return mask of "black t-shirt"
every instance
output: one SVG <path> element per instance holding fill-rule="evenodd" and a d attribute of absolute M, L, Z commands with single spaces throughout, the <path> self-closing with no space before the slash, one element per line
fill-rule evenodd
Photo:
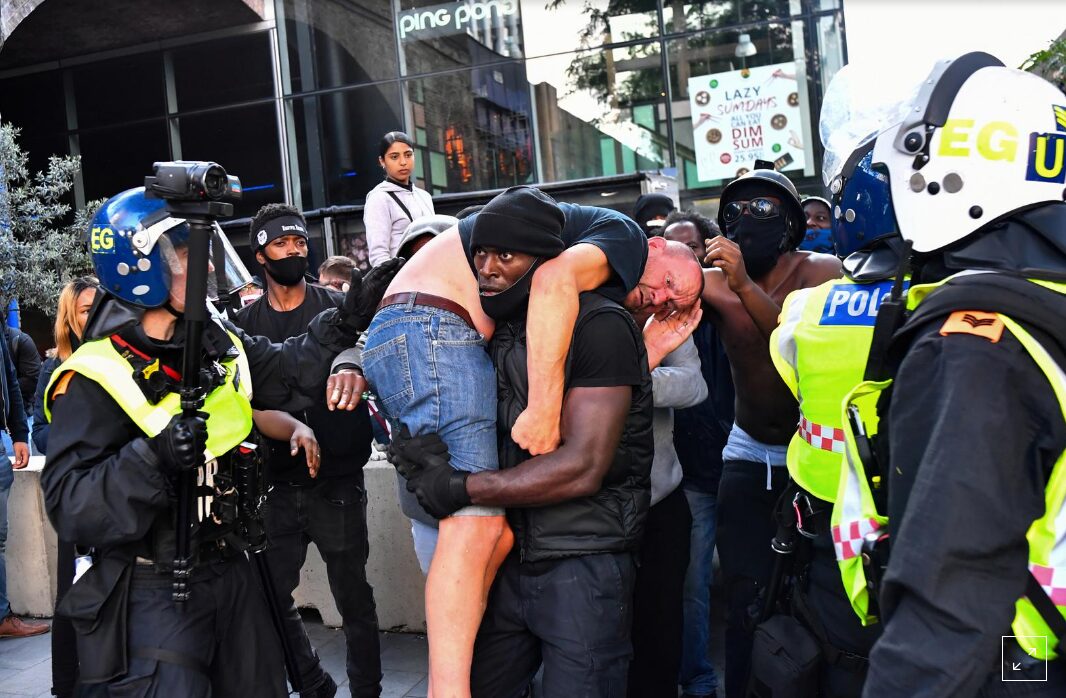
<path fill-rule="evenodd" d="M 618 303 L 622 303 L 627 293 L 634 288 L 643 272 L 647 257 L 647 239 L 640 227 L 629 217 L 609 209 L 565 203 L 558 203 L 565 216 L 562 238 L 567 248 L 579 243 L 593 244 L 603 251 L 613 272 L 609 280 L 598 289 L 599 293 Z M 473 269 L 473 263 L 470 242 L 477 214 L 461 220 L 458 226 L 462 242 Z"/>
<path fill-rule="evenodd" d="M 586 387 L 606 387 L 626 385 L 640 385 L 643 380 L 639 357 L 639 350 L 635 343 L 634 335 L 625 318 L 613 312 L 597 313 L 581 326 L 575 333 L 572 344 L 570 371 L 567 388 Z"/>
<path fill-rule="evenodd" d="M 318 479 L 348 475 L 362 476 L 362 467 L 369 456 L 371 433 L 366 405 L 362 404 L 353 412 L 329 411 L 323 400 L 306 411 L 289 413 L 311 427 L 321 446 L 321 463 Z M 266 294 L 237 314 L 234 323 L 249 333 L 261 335 L 277 342 L 305 333 L 311 320 L 325 309 L 341 306 L 344 298 L 343 294 L 307 283 L 304 302 L 294 310 L 282 312 L 271 307 Z M 291 457 L 288 442 L 269 440 L 270 454 L 267 463 L 267 474 L 271 480 L 305 485 L 313 482 L 307 471 L 305 454 L 301 452 Z M 320 393 L 324 395 L 326 381 L 324 376 Z"/>

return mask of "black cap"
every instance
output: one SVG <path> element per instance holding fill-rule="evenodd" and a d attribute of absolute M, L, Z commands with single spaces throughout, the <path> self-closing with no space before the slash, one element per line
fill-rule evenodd
<path fill-rule="evenodd" d="M 544 258 L 554 258 L 566 248 L 560 235 L 565 221 L 565 216 L 554 199 L 538 189 L 528 186 L 516 186 L 506 190 L 491 200 L 475 217 L 470 241 L 471 253 L 479 246 L 524 253 Z"/>

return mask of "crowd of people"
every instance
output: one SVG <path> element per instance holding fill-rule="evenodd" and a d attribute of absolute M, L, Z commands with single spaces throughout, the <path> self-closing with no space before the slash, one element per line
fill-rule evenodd
<path fill-rule="evenodd" d="M 386 133 L 379 150 L 385 180 L 367 198 L 365 218 L 372 270 L 363 276 L 346 257 L 330 257 L 310 276 L 307 222 L 296 207 L 268 204 L 251 220 L 249 243 L 264 280 L 232 288 L 234 313 L 207 320 L 200 347 L 188 350 L 186 295 L 191 226 L 136 188 L 107 201 L 94 223 L 116 231 L 151 231 L 152 244 L 125 233 L 92 253 L 97 276 L 68 283 L 59 300 L 55 355 L 31 382 L 15 369 L 4 340 L 3 410 L 18 469 L 26 463 L 29 436 L 47 459 L 42 478 L 46 507 L 60 538 L 53 692 L 57 695 L 287 695 L 332 697 L 338 690 L 307 636 L 292 597 L 310 542 L 319 547 L 343 623 L 350 695 L 380 696 L 382 677 L 362 471 L 375 440 L 387 449 L 424 575 L 431 697 L 645 697 L 1062 696 L 1066 671 L 1057 649 L 1066 637 L 1066 309 L 1065 96 L 1047 82 L 976 52 L 940 63 L 903 106 L 851 105 L 826 144 L 826 197 L 802 196 L 788 176 L 761 162 L 723 188 L 715 221 L 658 193 L 642 196 L 631 214 L 556 200 L 533 186 L 515 186 L 453 217 L 434 214 L 431 197 L 413 185 L 414 145 L 402 132 Z M 710 657 L 712 602 L 724 607 L 724 678 Z M 46 630 L 8 614 L 0 565 L 0 635 L 23 636 Z M 202 403 L 190 411 L 184 371 L 190 352 L 202 358 Z M 192 472 L 199 510 L 189 523 L 178 505 Z M 182 527 L 194 532 L 190 571 L 181 562 Z"/>

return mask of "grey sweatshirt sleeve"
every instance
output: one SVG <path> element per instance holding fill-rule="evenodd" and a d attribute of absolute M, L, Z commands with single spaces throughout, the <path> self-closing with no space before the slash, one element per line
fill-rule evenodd
<path fill-rule="evenodd" d="M 375 189 L 368 194 L 364 209 L 363 218 L 368 249 L 368 257 L 371 265 L 376 266 L 393 257 L 390 247 L 392 236 L 393 223 L 389 198 L 385 192 Z"/>
<path fill-rule="evenodd" d="M 652 371 L 654 403 L 655 408 L 687 408 L 701 403 L 708 397 L 708 387 L 702 375 L 699 354 L 690 336 L 682 345 L 665 357 L 659 367 Z"/>

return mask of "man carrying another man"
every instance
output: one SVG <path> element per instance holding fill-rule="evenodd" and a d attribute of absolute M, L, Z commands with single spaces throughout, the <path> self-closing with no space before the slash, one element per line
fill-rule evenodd
<path fill-rule="evenodd" d="M 562 405 L 563 371 L 577 313 L 578 292 L 598 288 L 620 301 L 632 290 L 633 304 L 655 313 L 693 304 L 699 290 L 698 265 L 693 257 L 684 283 L 670 269 L 666 240 L 657 241 L 650 251 L 642 233 L 628 218 L 607 210 L 557 203 L 534 188 L 516 186 L 500 195 L 482 211 L 432 240 L 391 286 L 369 333 L 363 359 L 367 376 L 390 419 L 407 427 L 414 434 L 437 432 L 447 444 L 454 464 L 464 471 L 496 469 L 495 397 L 497 380 L 482 346 L 494 329 L 492 318 L 509 318 L 529 300 L 529 387 L 526 413 L 538 394 L 549 394 L 538 409 L 555 400 Z M 430 639 L 431 682 L 437 694 L 465 695 L 469 688 L 469 667 L 474 638 L 491 581 L 512 540 L 499 507 L 467 510 L 480 515 L 450 517 L 441 522 L 440 537 L 427 582 L 427 617 Z M 537 258 L 556 257 L 530 265 L 519 275 L 520 283 L 508 293 L 479 293 L 471 239 L 475 227 L 506 229 L 511 250 L 519 249 Z M 538 418 L 529 423 L 536 435 L 547 434 L 551 448 L 558 442 L 558 415 L 541 424 Z M 515 444 L 540 452 L 536 439 L 515 436 Z M 461 494 L 460 474 L 446 482 Z M 436 366 L 432 373 L 418 375 L 424 365 Z M 523 432 L 515 418 L 512 434 Z M 532 375 L 547 377 L 536 386 Z"/>
<path fill-rule="evenodd" d="M 508 435 L 528 396 L 525 306 L 530 296 L 525 279 L 537 260 L 514 249 L 530 244 L 513 233 L 525 217 L 496 211 L 500 200 L 493 200 L 474 222 L 470 239 L 484 300 L 507 296 L 490 346 L 499 388 L 500 471 L 469 474 L 451 469 L 448 450 L 435 434 L 395 439 L 391 455 L 428 511 L 441 517 L 468 505 L 508 507 L 508 519 L 515 532 L 516 549 L 507 558 L 493 587 L 473 655 L 473 696 L 518 695 L 544 660 L 544 695 L 553 696 L 576 690 L 587 696 L 616 696 L 624 693 L 631 649 L 630 635 L 636 550 L 642 535 L 650 497 L 649 476 L 653 447 L 651 425 L 652 394 L 644 342 L 639 329 L 622 306 L 597 292 L 584 293 L 566 362 L 561 448 L 533 458 Z M 675 297 L 662 301 L 687 308 L 665 320 L 659 356 L 674 350 L 688 335 L 685 324 L 695 322 L 694 303 L 701 285 L 696 258 L 681 245 L 670 246 L 660 238 L 649 251 L 645 277 L 627 297 L 628 304 L 647 313 L 655 307 L 649 300 L 668 288 Z M 660 270 L 666 276 L 660 290 L 650 279 Z"/>

